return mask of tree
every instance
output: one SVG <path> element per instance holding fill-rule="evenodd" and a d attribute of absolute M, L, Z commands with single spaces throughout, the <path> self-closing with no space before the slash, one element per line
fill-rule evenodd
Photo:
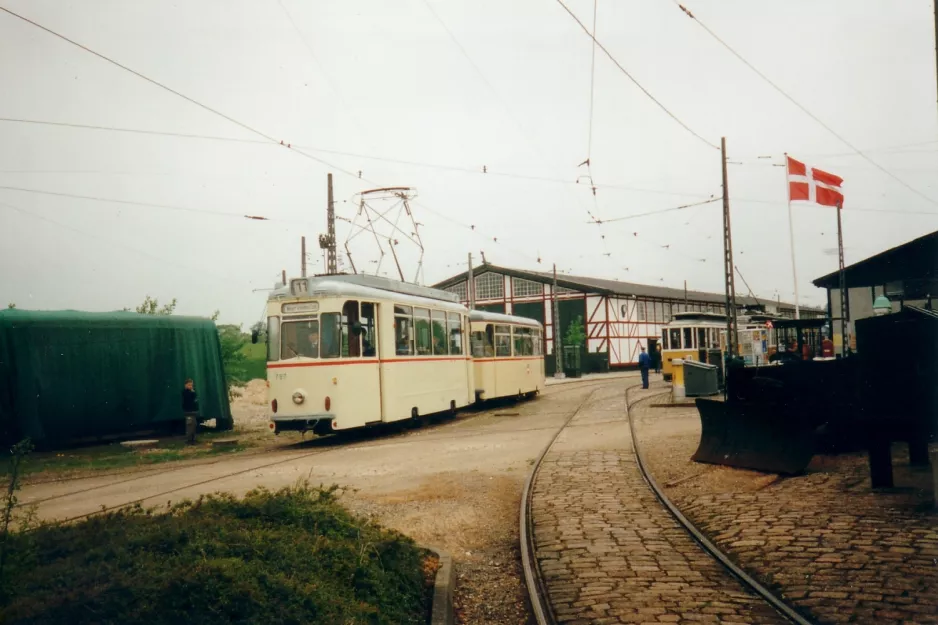
<path fill-rule="evenodd" d="M 14 309 L 16 308 L 16 304 L 11 302 L 7 304 L 7 308 L 10 309 Z"/>
<path fill-rule="evenodd" d="M 147 295 L 143 303 L 136 307 L 135 311 L 140 314 L 169 316 L 173 314 L 177 304 L 177 300 L 174 298 L 170 303 L 160 307 L 157 299 Z M 125 308 L 124 311 L 129 310 Z"/>
<path fill-rule="evenodd" d="M 571 323 L 564 338 L 564 344 L 570 346 L 580 346 L 584 344 L 586 337 L 582 320 L 582 316 L 577 316 Z"/>

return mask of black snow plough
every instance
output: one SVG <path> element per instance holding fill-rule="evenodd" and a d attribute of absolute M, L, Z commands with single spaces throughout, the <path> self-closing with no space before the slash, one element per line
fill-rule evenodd
<path fill-rule="evenodd" d="M 839 360 L 795 362 L 771 367 L 728 367 L 726 401 L 698 398 L 696 402 L 701 421 L 702 431 L 698 449 L 692 457 L 694 461 L 783 474 L 796 474 L 803 471 L 818 450 L 841 451 L 862 446 L 863 441 L 850 434 L 849 421 L 855 407 L 850 381 L 856 368 L 849 359 Z"/>

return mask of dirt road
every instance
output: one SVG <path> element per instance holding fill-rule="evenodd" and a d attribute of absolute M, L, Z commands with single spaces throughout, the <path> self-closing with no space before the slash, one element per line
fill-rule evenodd
<path fill-rule="evenodd" d="M 533 462 L 553 434 L 597 386 L 627 386 L 631 379 L 602 380 L 550 387 L 536 400 L 493 407 L 420 429 L 346 438 L 338 441 L 322 439 L 276 447 L 262 453 L 222 458 L 197 466 L 161 467 L 154 471 L 25 486 L 19 496 L 23 505 L 36 504 L 39 518 L 46 520 L 73 518 L 137 502 L 146 507 L 220 491 L 242 494 L 261 485 L 274 490 L 301 480 L 348 488 L 343 500 L 354 510 L 423 543 L 441 548 L 455 555 L 458 580 L 457 602 L 463 623 L 526 623 L 527 613 L 517 554 L 517 518 L 523 484 Z"/>

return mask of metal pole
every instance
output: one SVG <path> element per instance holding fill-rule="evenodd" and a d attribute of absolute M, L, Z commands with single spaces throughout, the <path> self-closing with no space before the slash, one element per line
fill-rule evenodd
<path fill-rule="evenodd" d="M 736 331 L 737 324 L 734 267 L 732 248 L 730 210 L 728 194 L 728 183 L 726 149 L 725 137 L 721 137 L 723 208 L 725 294 L 727 317 L 727 347 L 729 356 L 735 356 L 738 348 L 738 337 Z"/>
<path fill-rule="evenodd" d="M 305 235 L 301 239 L 301 277 L 307 277 L 307 265 L 306 250 L 306 246 Z"/>
<path fill-rule="evenodd" d="M 685 311 L 687 310 L 688 298 L 687 286 L 687 282 L 688 281 L 684 280 L 684 297 Z"/>
<path fill-rule="evenodd" d="M 282 271 L 282 282 L 285 287 L 287 283 L 286 278 L 286 272 L 284 268 Z"/>
<path fill-rule="evenodd" d="M 332 173 L 327 174 L 327 234 L 328 238 L 327 257 L 327 274 L 332 275 L 337 273 L 335 222 L 333 187 L 333 182 Z"/>
<path fill-rule="evenodd" d="M 470 311 L 475 309 L 475 300 L 474 277 L 472 258 L 472 254 L 468 253 L 468 266 L 467 289 L 467 294 Z"/>
<path fill-rule="evenodd" d="M 848 337 L 847 328 L 849 321 L 849 300 L 845 276 L 845 269 L 841 214 L 842 208 L 842 204 L 837 206 L 838 245 L 839 267 L 839 283 L 841 314 L 842 355 L 846 356 L 848 348 L 847 335 Z"/>
<path fill-rule="evenodd" d="M 552 302 L 552 327 L 553 349 L 555 357 L 555 378 L 565 378 L 563 367 L 563 349 L 562 340 L 560 336 L 560 327 L 559 304 L 557 294 L 558 289 L 556 264 L 553 264 L 553 271 Z"/>
<path fill-rule="evenodd" d="M 790 237 L 791 258 L 794 286 L 795 310 L 795 320 L 800 319 L 800 310 L 798 284 L 796 263 L 795 256 L 795 244 L 793 224 L 793 217 L 790 193 L 790 185 L 788 179 L 788 156 L 785 152 L 786 191 L 788 199 L 788 213 Z"/>

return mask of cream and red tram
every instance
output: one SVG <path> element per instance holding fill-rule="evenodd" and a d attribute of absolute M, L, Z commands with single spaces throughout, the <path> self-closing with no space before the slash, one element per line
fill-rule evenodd
<path fill-rule="evenodd" d="M 289 286 L 276 289 L 268 297 L 268 397 L 272 414 L 270 428 L 276 432 L 311 430 L 319 434 L 409 419 L 464 407 L 474 400 L 473 365 L 467 347 L 468 311 L 453 294 L 435 289 L 364 275 L 334 275 L 294 279 Z"/>
<path fill-rule="evenodd" d="M 482 311 L 472 311 L 469 316 L 471 327 L 471 338 L 476 400 L 484 400 L 514 396 L 519 397 L 536 395 L 543 386 L 545 379 L 543 348 L 543 329 L 540 323 L 532 319 Z"/>

